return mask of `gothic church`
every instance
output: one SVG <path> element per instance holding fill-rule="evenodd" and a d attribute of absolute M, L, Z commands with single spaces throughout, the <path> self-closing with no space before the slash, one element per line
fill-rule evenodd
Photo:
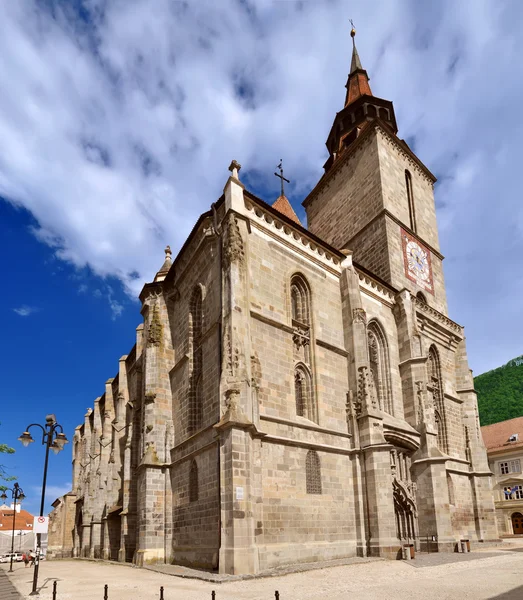
<path fill-rule="evenodd" d="M 102 557 L 139 564 L 164 562 L 216 569 L 221 573 L 254 574 L 281 565 L 358 556 L 399 557 L 403 546 L 452 552 L 462 538 L 475 543 L 497 539 L 490 473 L 479 427 L 477 402 L 467 358 L 463 328 L 448 317 L 433 191 L 435 177 L 399 136 L 392 102 L 374 96 L 354 45 L 344 108 L 336 115 L 327 140 L 328 156 L 321 179 L 304 201 L 308 227 L 303 227 L 284 194 L 271 205 L 250 193 L 241 182 L 240 165 L 233 160 L 222 197 L 201 216 L 174 261 L 168 248 L 163 266 L 141 293 L 143 321 L 136 330 L 136 345 L 119 362 L 118 374 L 106 382 L 104 394 L 96 400 L 74 435 L 74 485 L 65 505 L 74 515 L 70 553 L 75 556 Z"/>

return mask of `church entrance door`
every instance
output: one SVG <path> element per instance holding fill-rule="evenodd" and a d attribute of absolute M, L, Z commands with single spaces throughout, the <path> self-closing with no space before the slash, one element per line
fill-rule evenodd
<path fill-rule="evenodd" d="M 519 512 L 517 512 L 512 515 L 512 520 L 513 534 L 516 535 L 518 534 L 523 535 L 523 514 Z"/>

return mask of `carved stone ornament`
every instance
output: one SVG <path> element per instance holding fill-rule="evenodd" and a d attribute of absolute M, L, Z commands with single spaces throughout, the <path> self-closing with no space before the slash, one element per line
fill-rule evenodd
<path fill-rule="evenodd" d="M 224 363 L 225 371 L 230 375 L 232 375 L 232 346 L 230 333 L 228 328 L 226 328 L 224 333 L 223 342 L 223 351 Z"/>
<path fill-rule="evenodd" d="M 377 399 L 376 392 L 372 378 L 369 376 L 368 369 L 365 365 L 358 368 L 359 373 L 358 382 L 358 401 L 362 407 L 365 406 L 371 405 L 373 409 L 377 409 Z"/>
<path fill-rule="evenodd" d="M 162 326 L 158 309 L 156 303 L 153 308 L 152 314 L 148 330 L 148 343 L 153 346 L 159 346 L 161 342 L 162 336 Z"/>
<path fill-rule="evenodd" d="M 373 332 L 369 331 L 368 334 L 368 338 L 369 358 L 371 363 L 379 364 L 379 353 L 378 344 L 375 336 Z"/>
<path fill-rule="evenodd" d="M 251 356 L 251 384 L 254 389 L 259 389 L 262 375 L 261 370 L 261 365 L 258 356 L 256 352 Z"/>
<path fill-rule="evenodd" d="M 147 392 L 144 396 L 145 403 L 149 404 L 150 403 L 154 402 L 156 395 L 154 392 Z"/>
<path fill-rule="evenodd" d="M 416 381 L 415 384 L 417 388 L 416 392 L 417 398 L 417 423 L 420 424 L 424 421 L 424 398 L 425 386 L 423 381 Z"/>
<path fill-rule="evenodd" d="M 356 417 L 360 416 L 362 412 L 362 404 L 360 399 L 358 395 L 355 396 L 352 390 L 347 391 L 346 408 L 347 421 L 349 424 L 350 416 L 353 415 Z"/>
<path fill-rule="evenodd" d="M 310 329 L 307 327 L 294 326 L 293 339 L 295 346 L 299 350 L 303 346 L 308 346 L 310 343 Z"/>
<path fill-rule="evenodd" d="M 238 346 L 233 346 L 230 333 L 227 328 L 224 335 L 224 341 L 223 345 L 224 349 L 224 353 L 225 369 L 228 374 L 232 376 L 236 375 L 240 367 L 240 350 Z"/>
<path fill-rule="evenodd" d="M 353 311 L 353 324 L 362 324 L 366 325 L 367 321 L 366 314 L 365 310 L 362 308 L 354 308 Z"/>
<path fill-rule="evenodd" d="M 237 389 L 230 389 L 225 392 L 226 401 L 225 401 L 227 410 L 234 412 L 238 410 L 239 404 L 240 391 Z"/>
<path fill-rule="evenodd" d="M 241 265 L 244 259 L 244 246 L 238 224 L 234 214 L 230 213 L 227 218 L 226 233 L 222 257 L 222 265 L 224 269 L 228 268 L 231 264 L 236 262 Z"/>

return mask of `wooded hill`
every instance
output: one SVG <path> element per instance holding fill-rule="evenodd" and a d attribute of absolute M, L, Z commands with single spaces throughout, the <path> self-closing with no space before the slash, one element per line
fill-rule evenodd
<path fill-rule="evenodd" d="M 523 416 L 523 355 L 510 361 L 505 365 L 496 369 L 489 371 L 474 378 L 475 388 L 478 394 L 478 405 L 481 425 L 487 425 L 518 417 Z"/>

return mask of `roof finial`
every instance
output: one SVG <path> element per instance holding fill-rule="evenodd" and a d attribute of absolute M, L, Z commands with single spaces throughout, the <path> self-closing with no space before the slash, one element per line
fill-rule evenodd
<path fill-rule="evenodd" d="M 167 245 L 164 251 L 165 253 L 165 259 L 163 265 L 157 273 L 155 277 L 154 281 L 163 281 L 163 280 L 170 269 L 172 264 L 172 253 L 171 249 L 169 245 Z"/>
<path fill-rule="evenodd" d="M 241 166 L 236 160 L 232 160 L 232 161 L 229 167 L 229 171 L 231 171 L 232 175 L 232 177 L 238 180 L 239 180 L 239 176 L 238 176 L 240 169 L 241 171 Z"/>
<path fill-rule="evenodd" d="M 352 28 L 350 33 L 353 43 L 353 49 L 352 56 L 351 67 L 350 74 L 357 70 L 363 70 L 361 63 L 355 44 L 355 39 L 356 31 L 352 19 L 350 21 Z"/>
<path fill-rule="evenodd" d="M 355 41 L 354 39 L 356 34 L 356 30 L 352 19 L 350 19 L 351 29 L 350 34 L 352 38 L 353 42 L 353 45 L 355 45 Z"/>

